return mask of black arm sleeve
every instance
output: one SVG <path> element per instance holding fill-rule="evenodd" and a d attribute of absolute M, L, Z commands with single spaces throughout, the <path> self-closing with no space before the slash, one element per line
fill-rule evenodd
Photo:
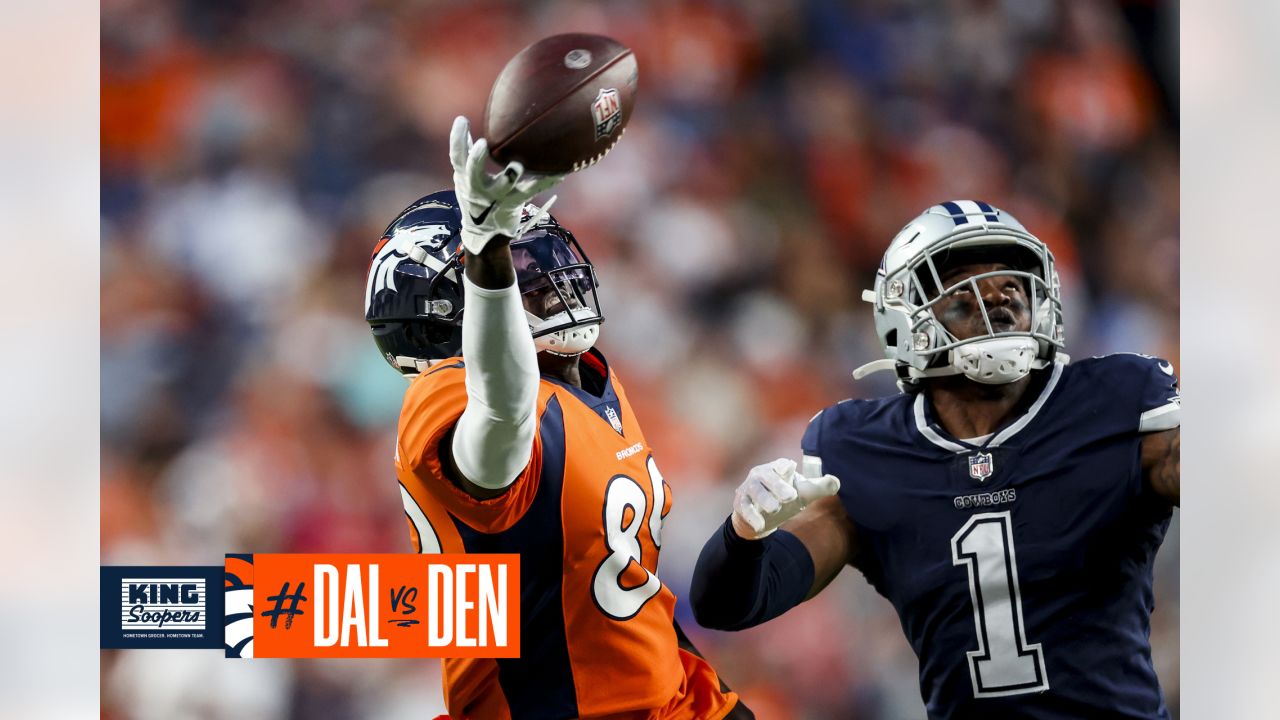
<path fill-rule="evenodd" d="M 691 607 L 698 623 L 707 628 L 722 630 L 740 630 L 763 623 L 780 615 L 804 600 L 813 585 L 815 574 L 813 560 L 802 542 L 794 535 L 781 529 L 759 541 L 744 540 L 734 532 L 730 521 L 726 520 L 722 527 L 706 542 L 696 564 L 690 590 Z"/>

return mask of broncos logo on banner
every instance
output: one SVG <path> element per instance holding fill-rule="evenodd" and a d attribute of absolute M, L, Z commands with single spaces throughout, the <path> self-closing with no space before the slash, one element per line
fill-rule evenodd
<path fill-rule="evenodd" d="M 378 245 L 371 262 L 372 269 L 368 276 L 365 299 L 365 309 L 366 315 L 374 297 L 385 289 L 396 290 L 394 271 L 403 261 L 407 260 L 412 249 L 419 247 L 426 251 L 419 262 L 436 272 L 444 270 L 444 263 L 430 254 L 448 242 L 451 233 L 447 225 L 436 223 L 400 228 Z"/>
<path fill-rule="evenodd" d="M 229 658 L 252 658 L 254 629 L 253 622 L 253 554 L 227 554 L 225 558 L 224 575 L 225 608 L 224 619 L 224 644 L 225 656 Z"/>

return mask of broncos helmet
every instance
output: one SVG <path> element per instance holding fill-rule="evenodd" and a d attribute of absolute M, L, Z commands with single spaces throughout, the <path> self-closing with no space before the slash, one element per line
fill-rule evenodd
<path fill-rule="evenodd" d="M 414 377 L 435 362 L 462 354 L 463 275 L 464 254 L 461 249 L 461 212 L 453 191 L 445 190 L 420 198 L 406 209 L 388 226 L 373 252 L 365 292 L 365 316 L 380 352 L 390 365 L 408 378 Z M 592 348 L 603 320 L 595 290 L 596 272 L 573 235 L 549 214 L 548 206 L 525 205 L 517 238 L 510 245 L 520 291 L 527 307 L 536 298 L 544 313 L 525 311 L 537 349 L 571 357 Z"/>
<path fill-rule="evenodd" d="M 873 304 L 876 331 L 887 358 L 860 367 L 853 373 L 856 379 L 876 371 L 891 369 L 897 373 L 900 389 L 916 391 L 922 378 L 961 374 L 983 384 L 1008 384 L 1056 361 L 1065 362 L 1063 321 L 1059 280 L 1051 251 L 1013 216 L 982 201 L 959 200 L 931 206 L 894 236 L 880 264 L 873 290 L 864 291 L 863 299 Z M 932 310 L 942 300 L 967 287 L 978 294 L 977 281 L 995 275 L 1018 277 L 1023 282 L 1033 315 L 1029 331 L 994 332 L 985 305 L 978 303 L 987 332 L 962 340 L 951 334 Z M 941 280 L 948 268 L 975 263 L 1002 263 L 1008 268 L 969 277 L 945 288 Z"/>
<path fill-rule="evenodd" d="M 391 366 L 406 376 L 415 376 L 434 362 L 461 355 L 461 318 L 463 303 L 461 257 L 461 212 L 452 190 L 427 195 L 411 204 L 387 228 L 373 251 L 365 292 L 365 314 L 380 352 Z"/>

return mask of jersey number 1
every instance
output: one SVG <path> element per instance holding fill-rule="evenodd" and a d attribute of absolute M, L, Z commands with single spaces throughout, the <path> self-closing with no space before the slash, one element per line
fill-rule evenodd
<path fill-rule="evenodd" d="M 647 497 L 638 481 L 626 475 L 615 475 L 606 488 L 603 516 L 608 554 L 598 567 L 593 578 L 592 594 L 597 606 L 607 615 L 618 620 L 625 620 L 635 616 L 647 601 L 659 592 L 662 583 L 641 564 L 642 553 L 639 537 L 648 510 L 648 528 L 655 548 L 660 548 L 665 496 L 663 478 L 651 456 L 646 463 L 654 501 L 654 507 L 649 512 Z M 623 574 L 634 563 L 645 579 L 637 585 L 623 586 Z"/>
<path fill-rule="evenodd" d="M 1027 642 L 1019 587 L 1010 511 L 973 515 L 951 539 L 953 564 L 967 567 L 979 649 L 967 653 L 975 697 L 995 697 L 1045 691 L 1049 688 L 1041 645 Z"/>

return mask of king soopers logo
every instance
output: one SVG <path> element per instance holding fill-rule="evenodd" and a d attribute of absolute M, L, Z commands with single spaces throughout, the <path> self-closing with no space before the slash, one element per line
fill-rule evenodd
<path fill-rule="evenodd" d="M 122 605 L 122 627 L 123 631 L 204 630 L 207 618 L 207 592 L 205 580 L 200 578 L 122 578 L 121 583 Z"/>
<path fill-rule="evenodd" d="M 222 626 L 217 621 L 224 613 L 224 595 L 217 581 L 223 572 L 220 566 L 101 566 L 100 571 L 99 598 L 100 644 L 101 648 L 222 648 Z"/>

